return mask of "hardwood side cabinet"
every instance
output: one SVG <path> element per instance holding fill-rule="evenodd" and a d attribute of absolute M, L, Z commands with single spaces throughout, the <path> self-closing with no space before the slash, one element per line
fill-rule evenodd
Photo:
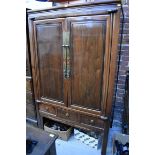
<path fill-rule="evenodd" d="M 117 54 L 117 49 L 119 29 L 120 19 L 120 6 L 119 1 L 113 1 L 111 5 L 109 1 L 87 3 L 57 7 L 53 7 L 49 9 L 28 11 L 29 34 L 33 83 L 34 85 L 35 101 L 38 106 L 40 116 L 38 122 L 40 127 L 43 127 L 43 117 L 47 118 L 87 130 L 90 130 L 104 133 L 102 155 L 105 155 L 108 133 L 110 122 L 112 102 L 115 77 L 115 73 Z"/>

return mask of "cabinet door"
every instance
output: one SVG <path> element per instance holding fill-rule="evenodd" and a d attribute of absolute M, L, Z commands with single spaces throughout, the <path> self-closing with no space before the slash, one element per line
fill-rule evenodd
<path fill-rule="evenodd" d="M 69 105 L 70 107 L 89 112 L 99 114 L 104 114 L 104 110 L 106 107 L 106 93 L 108 81 L 108 72 L 110 57 L 109 47 L 111 28 L 111 21 L 109 15 L 99 15 L 95 16 L 71 17 L 67 19 L 67 27 L 70 34 L 70 67 L 71 71 L 70 80 L 70 100 Z"/>
<path fill-rule="evenodd" d="M 65 104 L 65 97 L 64 92 L 65 82 L 63 74 L 63 51 L 62 47 L 63 37 L 64 19 L 49 19 L 47 20 L 41 20 L 35 21 L 33 22 L 34 28 L 34 48 L 35 52 L 32 55 L 36 53 L 34 58 L 33 56 L 33 61 L 35 61 L 35 65 L 37 65 L 37 67 L 35 67 L 36 75 L 35 80 L 39 82 L 35 85 L 37 91 L 39 92 L 37 98 L 43 100 L 41 101 L 46 101 L 55 104 Z"/>

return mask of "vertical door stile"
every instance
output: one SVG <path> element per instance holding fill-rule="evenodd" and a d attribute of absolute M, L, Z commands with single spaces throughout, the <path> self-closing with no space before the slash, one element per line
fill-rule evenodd
<path fill-rule="evenodd" d="M 112 20 L 110 21 L 112 21 L 111 26 L 112 24 L 111 37 L 111 49 L 110 53 L 111 55 L 109 69 L 109 83 L 108 87 L 107 102 L 106 115 L 109 116 L 111 115 L 112 100 L 113 96 L 115 81 L 116 71 L 117 63 L 117 59 L 118 49 L 117 51 L 118 40 L 120 25 L 120 10 L 114 13 L 111 13 Z"/>
<path fill-rule="evenodd" d="M 109 72 L 110 64 L 110 58 L 111 46 L 111 42 L 112 26 L 112 13 L 109 17 L 108 15 L 106 26 L 106 39 L 105 46 L 106 44 L 105 55 L 105 68 L 107 68 L 107 72 L 105 73 L 104 74 L 103 78 L 108 79 L 105 81 L 108 81 Z M 108 86 L 108 82 L 104 83 L 102 95 L 103 97 L 102 103 L 102 107 L 101 116 L 106 117 L 106 112 L 107 102 Z"/>
<path fill-rule="evenodd" d="M 68 85 L 69 85 L 67 73 L 68 73 L 67 68 L 68 70 L 67 65 L 67 59 L 69 47 L 66 45 L 69 45 L 69 38 L 68 34 L 67 29 L 66 19 L 64 19 L 63 30 L 63 42 L 62 46 L 63 50 L 63 71 L 64 85 L 64 100 L 66 101 L 64 101 L 66 108 L 68 105 Z"/>
<path fill-rule="evenodd" d="M 34 68 L 34 69 L 33 68 L 33 67 L 31 68 L 35 71 L 33 73 L 33 82 L 35 79 L 35 91 L 36 89 L 35 93 L 36 91 L 35 96 L 35 100 L 37 100 L 35 101 L 40 100 L 41 96 L 40 95 L 40 78 L 39 67 L 38 56 L 37 47 L 36 43 L 37 45 L 36 38 L 36 26 L 34 22 L 32 22 L 32 30 L 33 28 L 32 33 L 32 37 L 31 35 L 32 39 L 31 37 L 32 41 L 32 44 L 30 45 L 33 45 L 31 55 L 33 55 L 32 60 L 33 58 Z"/>
<path fill-rule="evenodd" d="M 68 100 L 67 105 L 68 107 L 71 103 L 71 77 L 72 79 L 71 75 L 72 77 L 71 72 L 71 66 L 72 68 L 71 63 L 71 47 L 72 49 L 70 34 L 70 28 L 69 24 L 71 24 L 67 22 L 69 22 L 68 19 L 67 17 L 65 21 L 66 26 L 66 30 L 68 38 L 67 36 L 67 45 L 69 45 L 67 49 L 67 75 L 68 79 L 67 77 L 68 87 L 67 91 L 68 95 L 67 93 L 68 97 L 67 95 L 68 99 L 67 97 Z"/>
<path fill-rule="evenodd" d="M 68 44 L 67 51 L 67 74 L 68 88 L 67 90 L 68 94 L 67 98 L 68 97 L 67 107 L 71 101 L 70 95 L 71 97 L 70 93 L 71 95 L 70 87 L 70 83 L 71 79 L 70 81 L 71 75 L 71 63 L 70 65 L 71 61 L 71 56 L 70 58 L 71 54 L 70 56 L 71 49 L 70 36 L 70 29 L 68 29 L 67 24 L 67 19 L 65 23 L 66 23 L 67 41 L 66 39 L 67 43 L 67 46 Z"/>

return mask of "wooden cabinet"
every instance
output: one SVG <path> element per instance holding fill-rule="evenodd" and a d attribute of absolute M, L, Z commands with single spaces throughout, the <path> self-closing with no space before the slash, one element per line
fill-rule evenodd
<path fill-rule="evenodd" d="M 103 145 L 103 149 L 102 154 L 105 154 L 106 143 L 107 143 L 108 130 L 110 123 L 112 101 L 114 84 L 117 53 L 118 36 L 119 30 L 120 7 L 115 4 L 105 4 L 105 2 L 95 2 L 93 3 L 88 3 L 76 5 L 71 5 L 67 7 L 54 7 L 50 9 L 43 10 L 29 11 L 28 22 L 29 20 L 29 32 L 32 70 L 35 98 L 35 100 L 39 110 L 39 126 L 43 128 L 43 117 L 45 117 L 77 127 L 84 128 L 82 129 L 104 132 Z"/>

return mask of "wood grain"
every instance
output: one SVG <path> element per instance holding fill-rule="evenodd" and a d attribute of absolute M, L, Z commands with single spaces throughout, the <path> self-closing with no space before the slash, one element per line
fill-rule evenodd
<path fill-rule="evenodd" d="M 62 25 L 60 24 L 55 24 L 41 25 L 41 24 L 36 26 L 37 32 L 37 45 L 38 49 L 39 67 L 41 83 L 41 96 L 51 99 L 61 101 L 63 101 L 63 63 L 62 46 L 61 48 L 62 42 Z"/>
<path fill-rule="evenodd" d="M 71 77 L 70 81 L 71 93 L 70 95 L 71 101 L 69 104 L 71 106 L 83 110 L 92 110 L 92 114 L 96 111 L 101 114 L 103 114 L 103 106 L 105 109 L 105 102 L 104 98 L 106 97 L 106 85 L 108 78 L 105 74 L 108 74 L 109 65 L 109 61 L 107 61 L 109 54 L 109 44 L 110 40 L 109 39 L 110 17 L 107 15 L 100 16 L 93 16 L 75 17 L 67 18 L 68 24 L 68 28 L 70 31 L 70 41 L 71 49 L 70 47 L 71 63 Z"/>
<path fill-rule="evenodd" d="M 111 113 L 115 74 L 117 54 L 117 49 L 119 26 L 119 16 L 120 18 L 119 8 L 115 4 L 109 5 L 104 5 L 104 2 L 93 3 L 93 4 L 69 6 L 64 9 L 63 7 L 57 7 L 50 9 L 39 11 L 33 11 L 29 12 L 30 39 L 31 47 L 32 68 L 32 72 L 34 83 L 35 99 L 39 101 L 40 127 L 43 127 L 43 117 L 73 126 L 88 130 L 104 132 L 102 151 L 102 155 L 105 155 L 107 142 L 109 125 Z M 67 71 L 70 67 L 70 76 L 64 78 L 63 73 L 63 64 L 64 60 L 62 47 L 62 43 L 66 43 L 64 39 L 64 34 L 68 34 L 69 40 L 67 48 Z M 101 119 L 107 117 L 107 120 Z"/>
<path fill-rule="evenodd" d="M 111 47 L 110 56 L 110 60 L 109 77 L 108 87 L 107 90 L 108 88 L 107 100 L 106 105 L 107 103 L 106 110 L 106 116 L 110 117 L 111 115 L 112 105 L 114 90 L 115 77 L 116 73 L 117 61 L 117 54 L 118 50 L 117 52 L 118 39 L 120 24 L 120 10 L 119 10 L 115 13 L 114 13 L 111 15 L 112 17 L 113 28 L 111 36 L 112 36 L 111 43 L 112 43 Z M 107 154 L 106 153 L 106 149 L 105 149 L 107 145 L 108 134 L 110 125 L 110 121 L 106 122 L 105 127 L 105 135 L 103 139 L 102 154 L 103 155 Z"/>

